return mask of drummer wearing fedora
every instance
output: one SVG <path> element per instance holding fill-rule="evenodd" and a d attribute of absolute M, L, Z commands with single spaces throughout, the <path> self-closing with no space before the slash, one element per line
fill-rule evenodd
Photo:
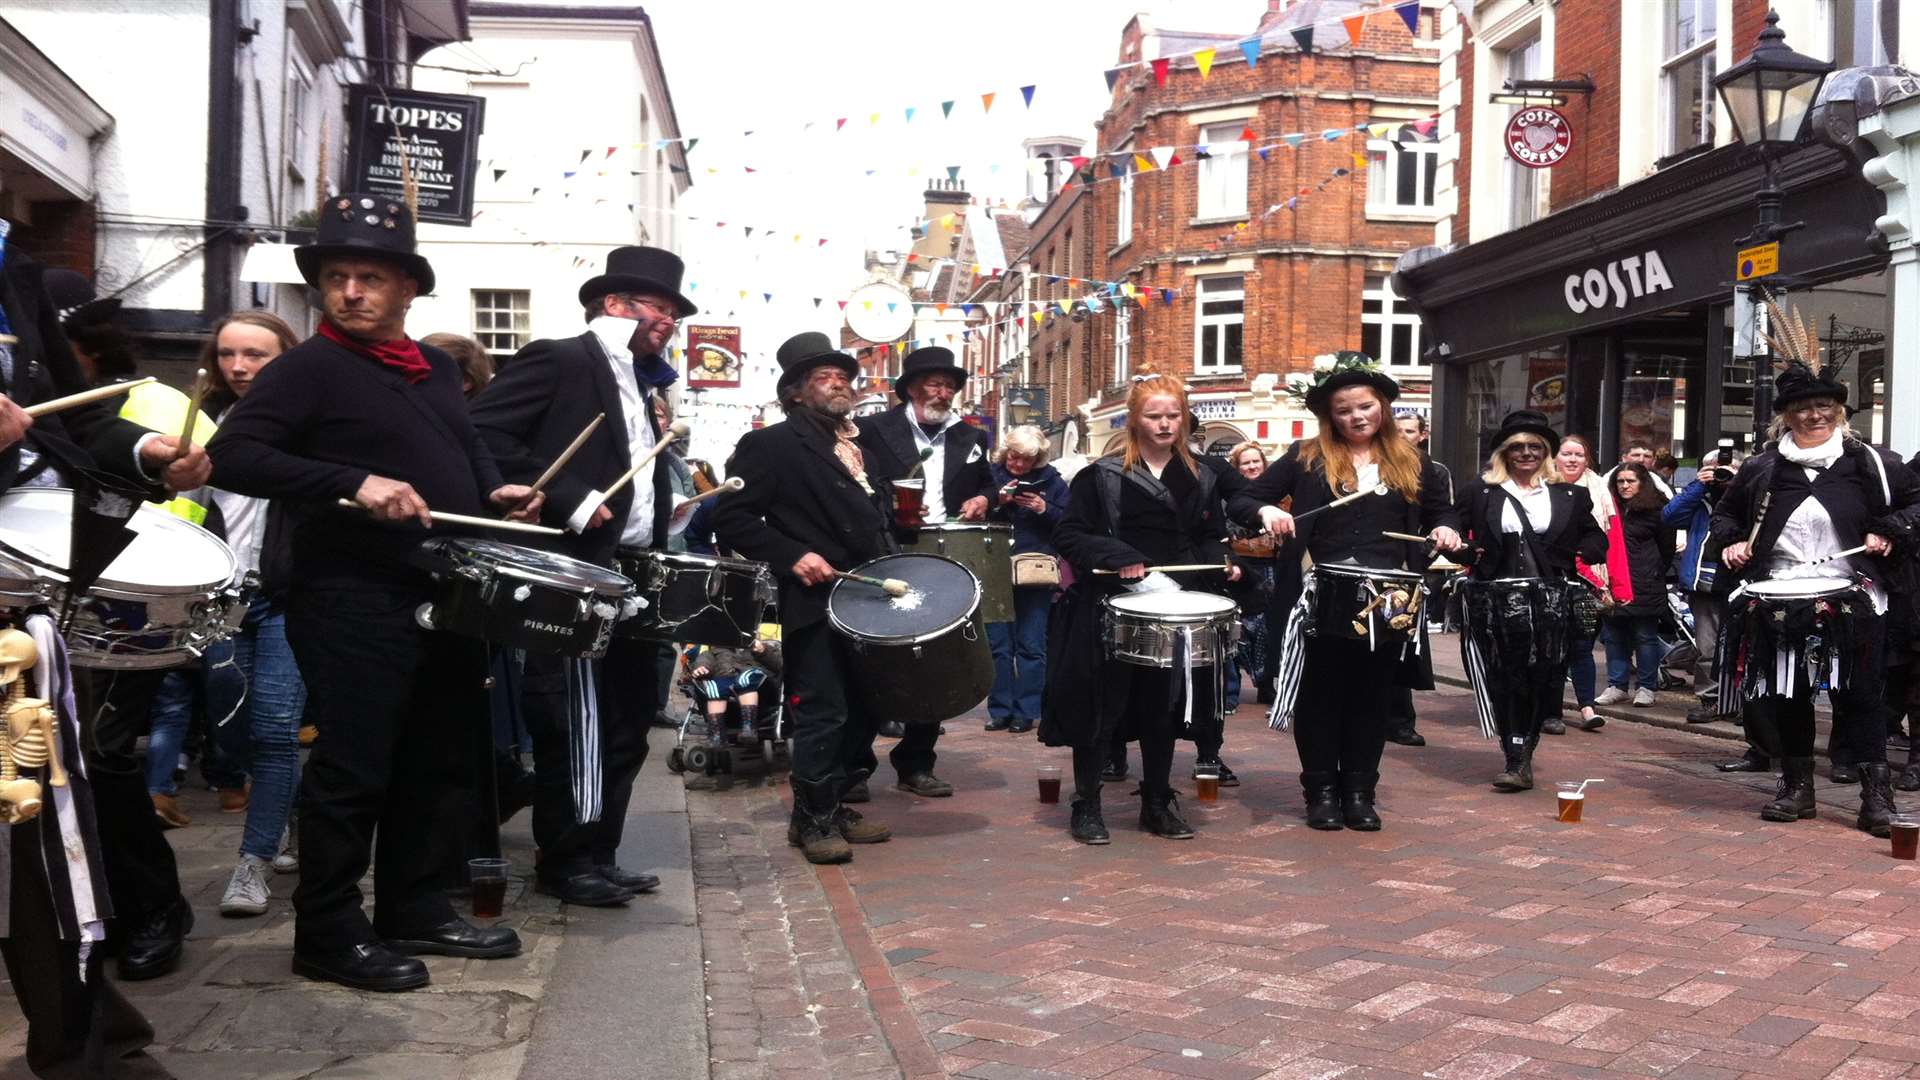
<path fill-rule="evenodd" d="M 478 515 L 493 510 L 522 520 L 537 516 L 543 502 L 524 485 L 507 485 L 468 417 L 460 367 L 449 355 L 408 338 L 404 321 L 413 298 L 434 288 L 434 270 L 415 250 L 412 211 L 385 196 L 348 193 L 326 203 L 314 243 L 296 248 L 296 263 L 320 297 L 324 318 L 317 334 L 262 370 L 249 393 L 228 412 L 210 447 L 217 486 L 245 495 L 284 501 L 292 517 L 293 548 L 286 632 L 310 692 L 308 708 L 319 732 L 302 780 L 293 971 L 366 990 L 404 990 L 426 985 L 429 974 L 415 953 L 484 958 L 514 955 L 520 942 L 511 928 L 478 928 L 455 915 L 444 890 L 461 847 L 476 759 L 461 751 L 487 710 L 485 650 L 472 640 L 420 626 L 415 612 L 431 598 L 430 579 L 408 559 L 430 532 L 433 511 Z M 364 914 L 359 884 L 374 862 L 375 919 Z"/>
<path fill-rule="evenodd" d="M 574 558 L 609 566 L 618 548 L 665 548 L 671 499 L 669 470 L 651 461 L 630 485 L 604 500 L 598 490 L 622 475 L 663 437 L 653 403 L 678 377 L 663 355 L 680 321 L 698 310 L 681 292 L 683 260 L 663 249 L 630 245 L 609 252 L 606 272 L 589 279 L 578 291 L 588 329 L 573 338 L 535 340 L 519 351 L 473 401 L 473 420 L 509 480 L 532 483 L 598 415 L 606 418 L 546 487 L 545 520 L 570 532 L 550 546 Z M 633 783 L 647 755 L 646 733 L 658 693 L 657 643 L 615 635 L 604 658 L 596 661 L 533 652 L 527 655 L 522 705 L 534 744 L 533 830 L 541 853 L 535 889 L 574 904 L 612 907 L 658 886 L 657 876 L 618 867 L 616 858 Z M 598 738 L 578 738 L 593 724 Z"/>
<path fill-rule="evenodd" d="M 891 832 L 841 805 L 848 786 L 864 779 L 864 773 L 850 774 L 847 765 L 871 740 L 871 728 L 848 684 L 856 678 L 849 643 L 828 624 L 826 599 L 837 575 L 894 550 L 888 519 L 851 419 L 858 365 L 819 332 L 797 334 L 778 348 L 778 399 L 787 419 L 747 434 L 738 442 L 727 472 L 745 481 L 743 490 L 713 503 L 713 521 L 719 545 L 769 565 L 779 584 L 779 606 L 792 726 L 791 777 L 794 803 L 788 838 L 813 863 L 845 862 L 852 857 L 848 844 L 882 842 Z"/>
<path fill-rule="evenodd" d="M 892 492 L 892 482 L 916 476 L 924 479 L 924 519 L 927 524 L 984 520 L 990 505 L 993 483 L 986 432 L 963 421 L 953 402 L 968 378 L 948 348 L 926 347 L 908 353 L 893 388 L 901 403 L 884 413 L 859 420 L 859 442 L 879 491 Z M 888 756 L 898 775 L 898 788 L 923 797 L 947 797 L 954 788 L 933 774 L 939 725 L 904 725 L 881 716 L 877 733 L 900 739 Z M 863 748 L 857 762 L 872 768 L 878 765 L 869 748 Z"/>

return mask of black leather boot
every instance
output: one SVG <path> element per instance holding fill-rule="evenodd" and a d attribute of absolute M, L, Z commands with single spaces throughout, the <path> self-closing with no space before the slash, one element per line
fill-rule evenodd
<path fill-rule="evenodd" d="M 1336 831 L 1345 827 L 1344 815 L 1340 804 L 1339 793 L 1335 774 L 1326 772 L 1302 772 L 1301 780 L 1307 806 L 1307 822 L 1310 828 L 1323 831 Z"/>
<path fill-rule="evenodd" d="M 1894 781 L 1893 786 L 1896 790 L 1909 792 L 1920 791 L 1920 755 L 1910 751 L 1909 762 Z"/>
<path fill-rule="evenodd" d="M 742 744 L 751 746 L 759 743 L 758 725 L 759 705 L 737 704 L 738 719 L 737 740 Z"/>
<path fill-rule="evenodd" d="M 1192 839 L 1194 831 L 1179 814 L 1174 793 L 1169 789 L 1160 791 L 1143 791 L 1140 823 L 1143 830 L 1163 838 L 1172 839 Z"/>
<path fill-rule="evenodd" d="M 1788 822 L 1815 817 L 1817 812 L 1814 796 L 1814 759 L 1810 757 L 1783 758 L 1781 775 L 1776 797 L 1761 808 L 1760 817 L 1765 821 Z"/>
<path fill-rule="evenodd" d="M 1375 792 L 1379 774 L 1375 772 L 1343 772 L 1339 775 L 1342 794 L 1341 812 L 1347 828 L 1359 831 L 1378 831 L 1382 824 L 1375 808 Z"/>
<path fill-rule="evenodd" d="M 1090 845 L 1107 845 L 1110 841 L 1110 835 L 1104 823 L 1099 797 L 1097 792 L 1090 798 L 1075 798 L 1071 804 L 1070 835 L 1078 842 Z"/>
<path fill-rule="evenodd" d="M 819 781 L 808 782 L 795 778 L 791 781 L 794 791 L 794 806 L 788 832 L 788 843 L 801 848 L 808 862 L 818 864 L 843 863 L 852 859 L 850 846 L 837 827 L 834 814 L 839 802 L 833 795 L 831 782 Z"/>
<path fill-rule="evenodd" d="M 1505 761 L 1504 770 L 1493 778 L 1492 785 L 1496 790 L 1504 792 L 1516 792 L 1530 790 L 1533 786 L 1531 763 L 1532 743 L 1515 744 L 1510 738 L 1502 737 L 1502 745 Z"/>
<path fill-rule="evenodd" d="M 1859 764 L 1861 791 L 1861 804 L 1856 824 L 1859 829 L 1881 838 L 1890 837 L 1892 817 L 1897 811 L 1892 792 L 1889 766 L 1884 761 Z"/>

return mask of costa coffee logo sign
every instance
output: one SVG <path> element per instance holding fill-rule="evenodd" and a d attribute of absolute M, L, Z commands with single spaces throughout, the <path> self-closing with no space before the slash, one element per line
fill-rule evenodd
<path fill-rule="evenodd" d="M 1625 308 L 1629 301 L 1672 289 L 1674 285 L 1657 250 L 1650 250 L 1643 255 L 1630 256 L 1565 276 L 1563 287 L 1566 304 L 1575 315 L 1610 306 L 1617 309 Z"/>
<path fill-rule="evenodd" d="M 1555 108 L 1540 106 L 1521 109 L 1509 121 L 1505 130 L 1506 149 L 1511 159 L 1528 168 L 1548 168 L 1562 160 L 1571 150 L 1573 143 L 1570 122 Z"/>

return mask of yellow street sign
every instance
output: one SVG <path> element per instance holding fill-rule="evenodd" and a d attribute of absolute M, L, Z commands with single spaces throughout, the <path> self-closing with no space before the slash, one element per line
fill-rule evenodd
<path fill-rule="evenodd" d="M 1740 250 L 1737 254 L 1735 267 L 1737 279 L 1743 281 L 1773 275 L 1779 271 L 1779 243 L 1776 241 Z"/>

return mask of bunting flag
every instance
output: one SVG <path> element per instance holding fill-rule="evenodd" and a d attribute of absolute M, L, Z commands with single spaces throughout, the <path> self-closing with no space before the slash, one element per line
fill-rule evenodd
<path fill-rule="evenodd" d="M 1138 172 L 1145 172 L 1152 171 L 1155 167 L 1152 161 L 1145 158 L 1138 154 L 1134 155 L 1135 170 Z"/>
<path fill-rule="evenodd" d="M 1109 93 L 1113 90 L 1119 76 L 1124 69 L 1123 67 L 1108 68 L 1103 72 Z"/>
<path fill-rule="evenodd" d="M 1256 37 L 1243 40 L 1238 43 L 1249 69 L 1257 68 L 1262 44 L 1261 38 Z"/>
<path fill-rule="evenodd" d="M 1170 58 L 1162 57 L 1151 60 L 1151 68 L 1157 87 L 1164 87 L 1167 82 L 1170 64 Z"/>
<path fill-rule="evenodd" d="M 1368 13 L 1362 12 L 1343 19 L 1342 23 L 1348 34 L 1350 41 L 1356 43 L 1360 41 L 1368 20 Z"/>
<path fill-rule="evenodd" d="M 1303 54 L 1311 54 L 1313 50 L 1314 32 L 1313 26 L 1307 25 L 1294 28 L 1290 33 Z"/>
<path fill-rule="evenodd" d="M 950 118 L 951 112 L 955 103 L 953 100 L 946 100 L 941 103 L 941 107 L 943 112 L 943 118 Z"/>
<path fill-rule="evenodd" d="M 580 158 L 580 163 L 584 163 L 591 154 L 591 150 L 582 150 Z"/>
<path fill-rule="evenodd" d="M 1026 106 L 1030 108 L 1036 89 L 1035 85 L 1030 84 L 1021 87 L 1020 89 Z"/>
<path fill-rule="evenodd" d="M 1418 0 L 1407 0 L 1407 2 L 1400 4 L 1395 8 L 1396 12 L 1406 24 L 1409 34 L 1417 35 L 1420 10 Z"/>
<path fill-rule="evenodd" d="M 997 94 L 991 92 L 981 94 L 983 105 L 983 114 L 990 112 L 992 105 Z"/>
<path fill-rule="evenodd" d="M 948 166 L 946 170 L 950 181 L 957 181 L 961 170 L 961 166 Z"/>
<path fill-rule="evenodd" d="M 506 174 L 507 170 L 497 168 L 492 170 L 495 182 L 499 182 Z"/>
<path fill-rule="evenodd" d="M 905 122 L 910 123 L 915 115 L 916 109 L 913 107 L 907 107 L 905 110 Z"/>
<path fill-rule="evenodd" d="M 843 128 L 847 121 L 845 117 L 836 118 L 835 125 L 836 133 Z"/>
<path fill-rule="evenodd" d="M 1196 51 L 1193 56 L 1202 80 L 1208 78 L 1217 51 L 1211 47 Z"/>
<path fill-rule="evenodd" d="M 1175 149 L 1170 146 L 1160 146 L 1151 148 L 1150 152 L 1157 167 L 1161 169 L 1167 168 L 1175 154 Z"/>
<path fill-rule="evenodd" d="M 1242 128 L 1242 132 L 1238 136 L 1239 140 L 1250 145 L 1258 141 L 1255 131 L 1250 124 Z"/>

